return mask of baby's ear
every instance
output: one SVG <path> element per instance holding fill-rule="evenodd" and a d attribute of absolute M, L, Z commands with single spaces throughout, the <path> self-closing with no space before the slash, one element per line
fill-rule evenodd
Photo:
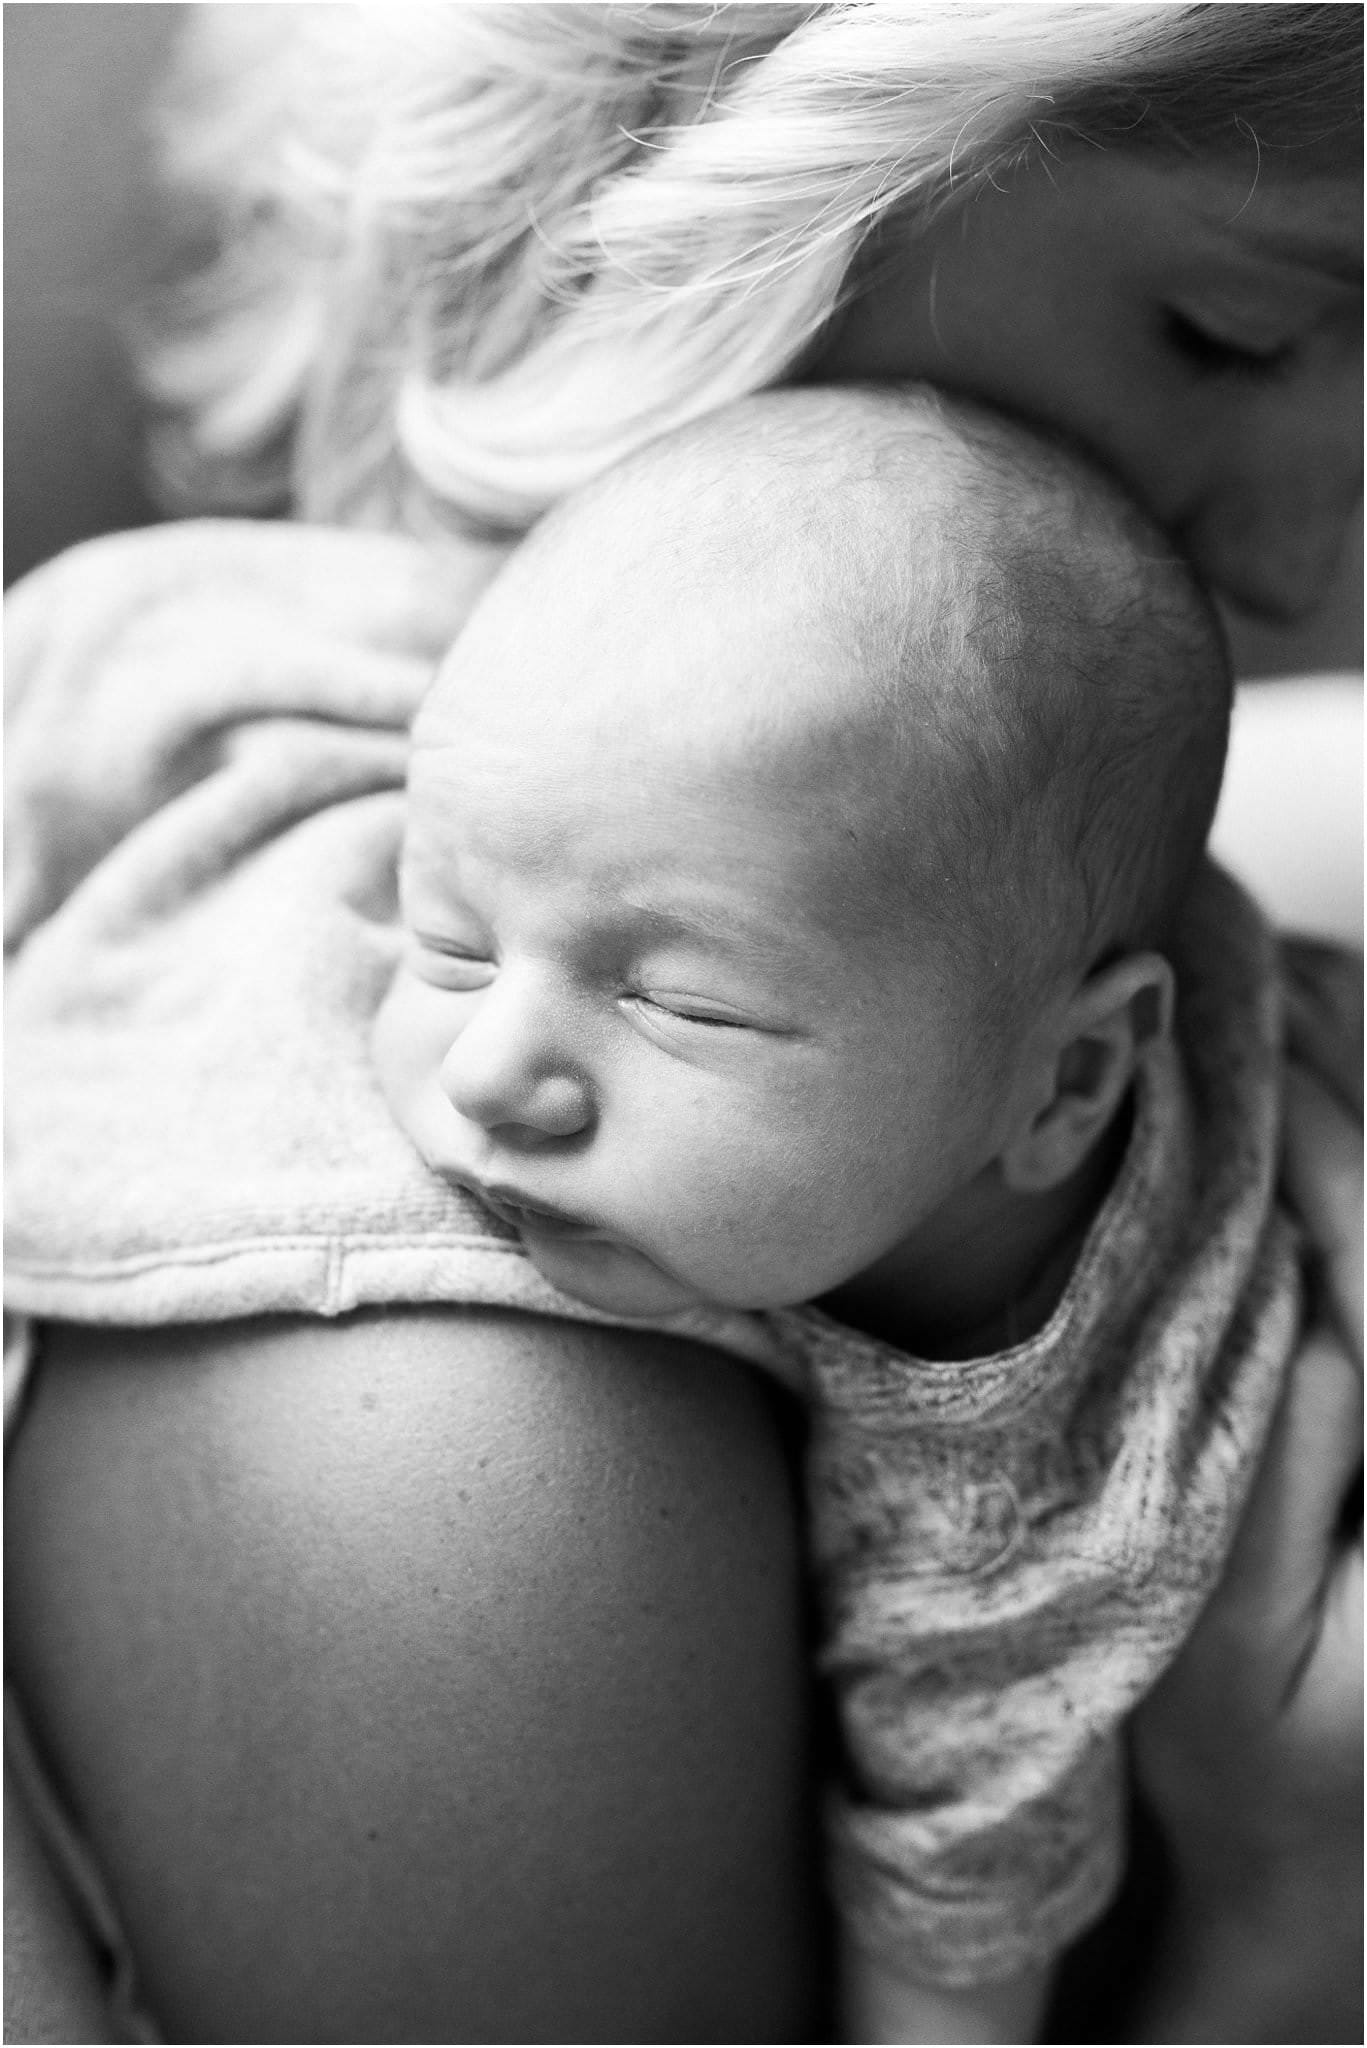
<path fill-rule="evenodd" d="M 1174 978 L 1168 962 L 1155 953 L 1135 953 L 1087 977 L 1069 1003 L 1045 1059 L 1035 1105 L 998 1157 L 1004 1182 L 1017 1193 L 1036 1193 L 1059 1183 L 1077 1168 L 1110 1123 L 1130 1086 L 1142 1048 L 1171 1032 L 1174 1001 Z"/>

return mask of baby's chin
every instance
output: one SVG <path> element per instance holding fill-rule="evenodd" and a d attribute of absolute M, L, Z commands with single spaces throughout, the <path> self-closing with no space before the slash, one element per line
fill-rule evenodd
<path fill-rule="evenodd" d="M 524 1250 L 541 1276 L 562 1293 L 602 1313 L 627 1317 L 659 1317 L 698 1306 L 700 1298 L 692 1288 L 629 1246 L 597 1238 L 544 1238 L 525 1228 L 521 1233 Z"/>

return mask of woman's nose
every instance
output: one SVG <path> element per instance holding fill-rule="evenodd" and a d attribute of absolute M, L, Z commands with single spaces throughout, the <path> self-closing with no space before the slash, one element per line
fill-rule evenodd
<path fill-rule="evenodd" d="M 441 1084 L 452 1105 L 463 1116 L 487 1130 L 503 1129 L 551 1139 L 572 1137 L 587 1129 L 593 1118 L 593 1095 L 587 1076 L 557 1040 L 551 1000 L 495 983 L 472 1003 L 470 1016 L 449 1048 L 441 1066 Z"/>
<path fill-rule="evenodd" d="M 1281 503 L 1251 485 L 1243 490 L 1227 489 L 1205 505 L 1186 530 L 1185 538 L 1193 561 L 1209 583 L 1255 615 L 1282 624 L 1292 624 L 1314 611 L 1334 582 L 1359 499 L 1359 490 L 1350 487 L 1334 495 L 1323 489 L 1288 490 Z"/>
<path fill-rule="evenodd" d="M 1298 403 L 1272 394 L 1250 405 L 1243 419 L 1244 434 L 1233 460 L 1217 459 L 1206 489 L 1185 524 L 1185 539 L 1193 559 L 1208 581 L 1254 613 L 1287 624 L 1312 612 L 1332 586 L 1362 493 L 1361 394 L 1356 370 L 1352 379 L 1327 380 Z"/>

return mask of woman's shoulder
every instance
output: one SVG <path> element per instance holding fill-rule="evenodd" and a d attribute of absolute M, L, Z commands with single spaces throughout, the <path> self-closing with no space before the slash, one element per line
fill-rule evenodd
<path fill-rule="evenodd" d="M 51 1513 L 57 1491 L 118 1498 L 121 1513 L 145 1517 L 147 1542 L 158 1543 L 167 1525 L 143 1489 L 127 1489 L 123 1462 L 135 1457 L 152 1491 L 175 1483 L 170 1474 L 236 1462 L 244 1473 L 268 1460 L 273 1510 L 284 1523 L 321 1496 L 341 1503 L 331 1526 L 348 1540 L 368 1523 L 377 1535 L 441 1501 L 507 1521 L 510 1541 L 574 1544 L 579 1524 L 562 1512 L 566 1493 L 583 1491 L 595 1514 L 694 1553 L 762 1532 L 770 1546 L 788 1526 L 792 1408 L 758 1373 L 700 1344 L 659 1331 L 570 1322 L 493 1306 L 372 1307 L 333 1319 L 277 1316 L 146 1329 L 47 1323 L 37 1332 L 35 1378 L 24 1426 L 16 1435 L 18 1471 L 69 1444 L 73 1472 L 90 1456 L 80 1480 L 49 1475 L 43 1494 Z M 645 1495 L 669 1509 L 636 1527 Z M 345 1527 L 347 1502 L 354 1504 L 356 1528 Z"/>
<path fill-rule="evenodd" d="M 802 1579 L 791 1458 L 778 1398 L 742 1367 L 670 1338 L 451 1309 L 367 1312 L 329 1323 L 283 1319 L 147 1333 L 54 1327 L 6 1487 L 16 1677 L 116 1891 L 132 1942 L 188 2039 L 213 2016 L 235 2038 L 279 2038 L 281 2011 L 314 2010 L 319 2027 L 392 2030 L 394 1983 L 403 1985 L 403 2039 L 548 2038 L 565 2010 L 596 2040 L 626 1999 L 643 2038 L 805 2038 L 798 1930 L 810 1908 Z M 431 1928 L 461 1929 L 458 1965 Z M 544 1955 L 537 1928 L 574 1933 Z M 260 1973 L 232 1966 L 243 1952 L 267 1958 Z"/>

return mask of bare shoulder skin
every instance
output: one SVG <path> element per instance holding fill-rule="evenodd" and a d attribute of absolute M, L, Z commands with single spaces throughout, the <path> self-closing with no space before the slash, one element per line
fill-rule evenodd
<path fill-rule="evenodd" d="M 742 1369 L 671 1341 L 465 1310 L 146 1332 L 58 1329 L 12 1462 L 7 1510 L 13 1667 L 62 1781 L 107 1870 L 156 2010 L 171 2038 L 253 2040 L 803 2039 L 816 2024 L 805 1641 L 796 1525 L 783 1437 L 770 1395 Z"/>

